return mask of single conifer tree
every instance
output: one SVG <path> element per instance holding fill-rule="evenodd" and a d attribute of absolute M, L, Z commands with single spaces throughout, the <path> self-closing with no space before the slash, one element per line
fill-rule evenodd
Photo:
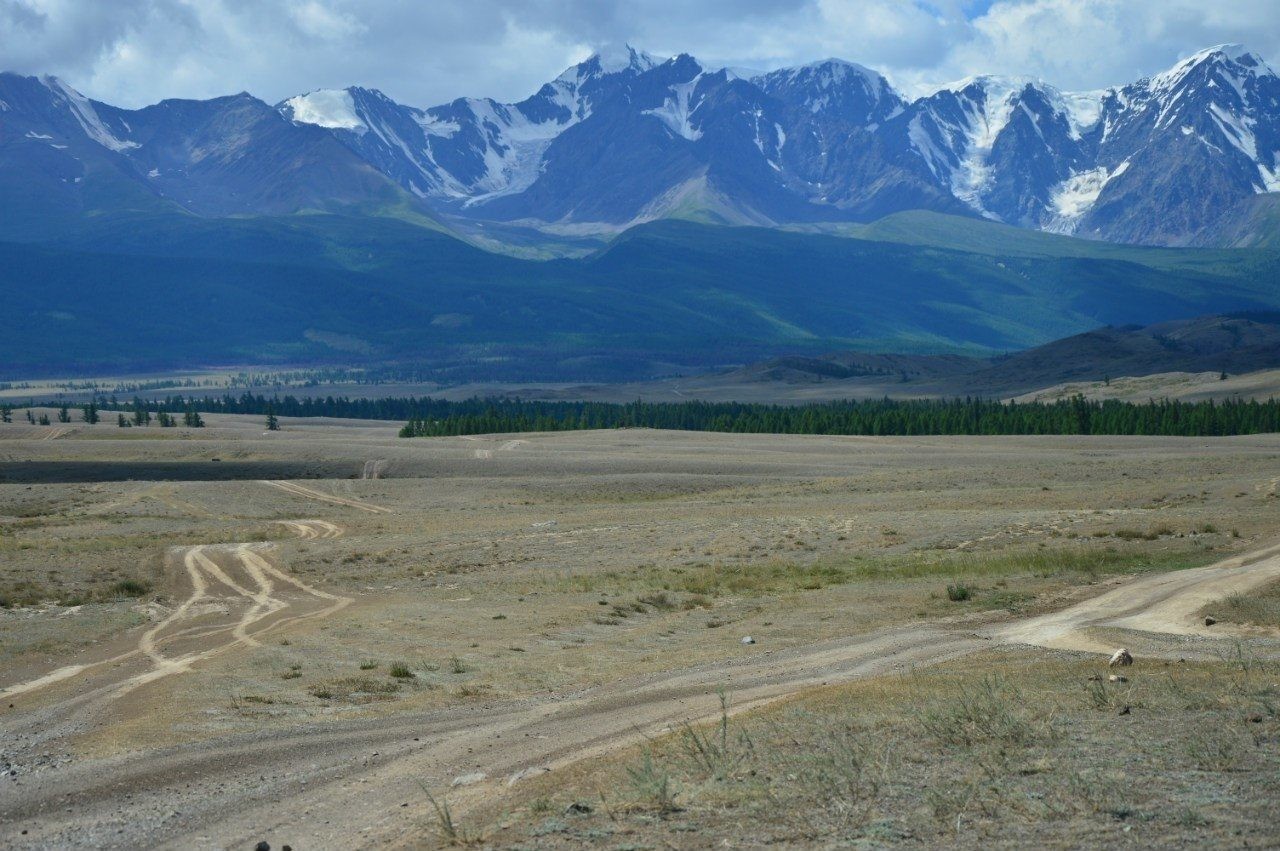
<path fill-rule="evenodd" d="M 12 423 L 12 407 L 5 405 L 7 406 L 0 406 L 0 422 L 7 423 Z"/>
<path fill-rule="evenodd" d="M 274 406 L 268 406 L 266 412 L 266 428 L 270 431 L 280 430 L 280 426 L 277 418 L 274 412 Z"/>
<path fill-rule="evenodd" d="M 61 423 L 71 423 L 71 418 L 68 407 L 64 405 L 60 407 L 58 414 L 58 421 Z"/>
<path fill-rule="evenodd" d="M 123 428 L 127 428 L 132 427 L 131 421 L 125 417 L 124 413 L 118 413 L 117 423 L 118 427 Z"/>

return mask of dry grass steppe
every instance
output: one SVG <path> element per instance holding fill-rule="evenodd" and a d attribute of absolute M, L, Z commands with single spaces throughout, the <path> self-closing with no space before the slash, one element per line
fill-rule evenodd
<path fill-rule="evenodd" d="M 1087 679 L 1100 665 L 1091 653 L 980 645 L 994 626 L 1057 610 L 1143 575 L 1199 566 L 1264 547 L 1275 533 L 1280 441 L 1275 435 L 1234 438 L 869 438 L 620 431 L 400 440 L 394 423 L 285 420 L 283 432 L 264 433 L 257 418 L 208 416 L 203 430 L 0 424 L 0 716 L 13 735 L 1 754 L 13 794 L 0 807 L 0 837 L 13 846 L 229 843 L 261 838 L 298 847 L 447 841 L 428 792 L 491 845 L 707 847 L 723 838 L 739 843 L 1088 844 L 1121 840 L 1276 842 L 1262 815 L 1275 790 L 1274 617 L 1254 611 L 1274 590 L 1211 606 L 1224 629 L 1241 631 L 1247 667 L 1222 655 L 1236 644 L 1197 637 L 1132 643 L 1140 659 L 1124 694 Z M 1260 712 L 1224 749 L 1240 758 L 1221 769 L 1182 765 L 1198 729 Z M 949 741 L 947 713 L 1007 713 L 1012 728 Z M 687 753 L 715 717 L 721 687 L 730 698 L 732 716 L 713 763 Z M 1162 728 L 1179 731 L 1155 756 L 1136 749 Z M 105 788 L 111 778 L 139 784 L 127 802 Z M 551 773 L 508 786 L 507 774 L 554 766 Z M 665 775 L 678 811 L 653 802 Z M 1112 807 L 1104 791 L 1140 788 Z"/>

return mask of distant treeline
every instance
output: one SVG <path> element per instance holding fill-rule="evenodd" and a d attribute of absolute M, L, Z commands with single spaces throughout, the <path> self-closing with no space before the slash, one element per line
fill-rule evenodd
<path fill-rule="evenodd" d="M 587 402 L 472 401 L 446 404 L 451 412 L 413 416 L 400 433 L 405 437 L 632 427 L 722 432 L 851 435 L 1006 435 L 1061 434 L 1193 436 L 1247 434 L 1280 431 L 1280 401 L 1160 402 L 1137 404 L 1111 400 L 1099 402 L 1075 398 L 1056 402 L 1016 404 L 984 399 L 843 401 L 799 406 L 699 402 L 618 404 Z"/>
<path fill-rule="evenodd" d="M 1052 402 L 1008 403 L 987 399 L 843 401 L 791 406 L 724 402 L 626 403 L 470 399 L 463 401 L 410 397 L 378 398 L 268 396 L 248 393 L 215 397 L 172 396 L 157 400 L 99 400 L 105 410 L 224 413 L 292 417 L 330 417 L 408 421 L 400 433 L 406 437 L 641 427 L 659 429 L 725 432 L 851 435 L 1014 435 L 1055 434 L 1205 436 L 1280 432 L 1280 401 L 1153 402 L 1092 401 L 1079 397 Z"/>
<path fill-rule="evenodd" d="M 125 411 L 175 412 L 189 410 L 210 413 L 261 415 L 272 413 L 278 416 L 299 417 L 329 417 L 380 420 L 403 420 L 424 416 L 447 416 L 448 406 L 458 404 L 428 398 L 402 397 L 375 398 L 321 397 L 306 397 L 254 394 L 246 392 L 239 395 L 226 394 L 219 396 L 184 396 L 180 394 L 161 398 L 121 400 L 115 397 L 100 396 L 96 404 L 104 410 Z"/>

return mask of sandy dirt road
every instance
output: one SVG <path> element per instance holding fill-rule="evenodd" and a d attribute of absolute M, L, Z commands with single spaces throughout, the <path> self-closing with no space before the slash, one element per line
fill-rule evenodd
<path fill-rule="evenodd" d="M 1229 631 L 1223 626 L 1207 627 L 1196 613 L 1203 607 L 1232 594 L 1243 593 L 1280 577 L 1280 546 L 1272 546 L 1204 567 L 1137 578 L 1101 595 L 1057 612 L 1016 622 L 991 631 L 991 637 L 1006 643 L 1018 643 L 1051 648 L 1111 653 L 1116 647 L 1114 639 L 1107 641 L 1099 633 L 1106 629 L 1131 630 L 1165 636 L 1221 637 Z"/>
<path fill-rule="evenodd" d="M 300 726 L 285 734 L 238 736 L 194 745 L 76 763 L 31 776 L 10 787 L 0 805 L 0 839 L 19 847 L 90 846 L 249 847 L 260 839 L 296 847 L 358 847 L 419 842 L 431 820 L 422 785 L 440 792 L 464 774 L 485 778 L 450 791 L 450 802 L 460 811 L 531 773 L 550 771 L 661 732 L 682 721 L 710 718 L 718 711 L 718 691 L 727 690 L 734 713 L 756 707 L 818 685 L 892 673 L 950 660 L 1005 642 L 1110 653 L 1106 630 L 1143 631 L 1154 641 L 1169 641 L 1168 652 L 1185 652 L 1172 639 L 1197 631 L 1193 613 L 1207 602 L 1280 578 L 1280 547 L 1270 547 L 1205 568 L 1140 577 L 1063 611 L 988 628 L 976 634 L 923 625 L 886 630 L 778 652 L 745 649 L 740 659 L 622 681 L 580 692 L 505 703 L 480 704 L 390 717 Z M 265 623 L 269 597 L 249 596 L 248 611 Z"/>

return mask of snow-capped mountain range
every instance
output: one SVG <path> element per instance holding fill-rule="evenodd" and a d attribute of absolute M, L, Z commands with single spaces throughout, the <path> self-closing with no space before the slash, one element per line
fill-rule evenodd
<path fill-rule="evenodd" d="M 171 100 L 139 110 L 122 110 L 86 98 L 58 79 L 0 75 L 0 198 L 9 208 L 26 203 L 67 213 L 158 200 L 203 215 L 256 214 L 406 204 L 441 217 L 518 223 L 551 230 L 605 231 L 672 214 L 754 224 L 871 220 L 900 210 L 923 209 L 986 218 L 1023 227 L 1121 242 L 1177 245 L 1222 242 L 1232 223 L 1280 197 L 1280 79 L 1260 57 L 1232 44 L 1204 50 L 1149 78 L 1104 91 L 1071 94 L 1032 78 L 975 77 L 911 101 L 874 70 L 836 59 L 761 74 L 705 66 L 686 54 L 662 61 L 634 49 L 592 56 L 517 104 L 468 97 L 426 110 L 397 103 L 379 91 L 355 87 L 300 94 L 272 107 L 246 94 L 206 101 Z"/>

